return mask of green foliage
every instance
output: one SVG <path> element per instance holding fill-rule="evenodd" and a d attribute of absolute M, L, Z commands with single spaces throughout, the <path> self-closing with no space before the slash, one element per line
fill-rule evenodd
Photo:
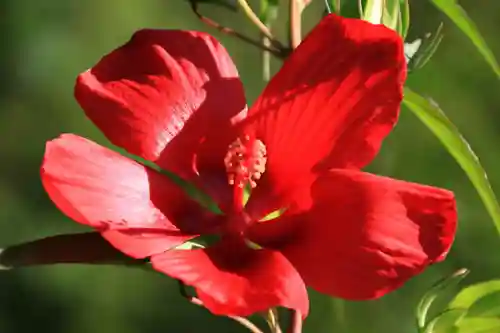
<path fill-rule="evenodd" d="M 433 4 L 449 17 L 467 36 L 477 48 L 484 58 L 487 61 L 498 77 L 500 77 L 500 67 L 493 53 L 480 33 L 476 25 L 470 18 L 465 10 L 458 4 L 456 0 L 430 0 Z"/>
<path fill-rule="evenodd" d="M 409 88 L 405 88 L 404 95 L 404 104 L 434 133 L 449 152 L 463 169 L 478 192 L 492 219 L 498 232 L 500 233 L 500 207 L 495 194 L 488 179 L 487 175 L 478 158 L 468 143 L 456 127 L 439 107 L 436 103 L 417 94 Z"/>
<path fill-rule="evenodd" d="M 500 280 L 493 280 L 476 284 L 463 289 L 453 300 L 449 305 L 449 309 L 460 308 L 468 310 L 468 314 L 477 317 L 481 317 L 500 316 Z"/>
<path fill-rule="evenodd" d="M 414 71 L 420 69 L 425 66 L 437 50 L 444 36 L 442 31 L 443 29 L 443 24 L 440 24 L 434 34 L 428 34 L 425 38 L 421 39 L 418 48 L 412 57 L 408 64 L 408 71 Z"/>
<path fill-rule="evenodd" d="M 237 0 L 187 0 L 188 2 L 193 3 L 197 3 L 197 4 L 201 3 L 205 3 L 223 7 L 236 11 L 238 7 L 237 2 Z"/>
<path fill-rule="evenodd" d="M 442 312 L 435 317 L 426 324 L 425 328 L 420 331 L 426 333 L 453 333 L 449 331 L 454 329 L 456 323 L 460 321 L 466 315 L 466 310 L 460 309 L 451 309 Z"/>
<path fill-rule="evenodd" d="M 454 327 L 443 333 L 496 333 L 500 332 L 500 318 L 465 318 L 456 323 L 455 327 Z"/>
<path fill-rule="evenodd" d="M 461 313 L 461 315 L 448 322 L 448 325 L 436 326 L 430 333 L 496 333 L 500 332 L 500 280 L 493 280 L 480 283 L 465 288 L 450 302 L 446 312 L 453 313 Z"/>
<path fill-rule="evenodd" d="M 384 2 L 384 6 L 385 5 L 383 10 L 382 23 L 387 26 L 394 30 L 397 30 L 398 26 L 402 25 L 400 23 L 399 25 L 400 17 L 400 0 L 387 0 Z"/>
<path fill-rule="evenodd" d="M 259 16 L 260 20 L 266 24 L 267 25 L 271 24 L 277 17 L 278 14 L 279 2 L 278 0 L 260 0 L 260 7 Z"/>
<path fill-rule="evenodd" d="M 325 0 L 325 4 L 328 12 L 333 12 L 337 14 L 337 15 L 341 15 L 341 11 L 342 5 L 343 4 L 341 0 Z M 345 3 L 345 0 L 344 1 Z"/>
<path fill-rule="evenodd" d="M 399 0 L 399 18 L 398 23 L 397 30 L 403 38 L 404 39 L 406 39 L 410 26 L 410 15 L 409 0 Z"/>
<path fill-rule="evenodd" d="M 420 332 L 431 333 L 434 327 L 441 322 L 448 322 L 454 318 L 458 318 L 462 315 L 459 313 L 447 311 L 442 313 L 432 320 L 428 321 L 428 314 L 431 307 L 437 298 L 449 287 L 458 283 L 468 275 L 469 271 L 466 269 L 460 269 L 451 275 L 435 283 L 424 295 L 421 299 L 416 309 L 417 324 Z"/>
<path fill-rule="evenodd" d="M 409 5 L 408 0 L 386 0 L 382 1 L 378 0 L 367 0 L 365 1 L 358 1 L 358 9 L 360 13 L 360 17 L 367 21 L 371 21 L 376 23 L 380 22 L 399 33 L 403 39 L 405 39 L 409 30 L 410 16 Z"/>
<path fill-rule="evenodd" d="M 382 23 L 384 14 L 385 6 L 385 0 L 366 0 L 363 6 L 363 1 L 359 1 L 359 5 L 360 15 L 362 19 L 370 22 L 378 24 L 378 23 Z"/>

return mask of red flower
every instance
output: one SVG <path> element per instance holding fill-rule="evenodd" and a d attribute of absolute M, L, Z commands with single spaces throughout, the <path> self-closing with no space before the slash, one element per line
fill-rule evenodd
<path fill-rule="evenodd" d="M 212 213 L 190 198 L 167 176 L 84 138 L 67 134 L 48 143 L 42 168 L 43 183 L 50 197 L 65 214 L 76 221 L 94 228 L 117 249 L 134 258 L 150 257 L 155 269 L 195 287 L 200 298 L 211 311 L 217 314 L 248 315 L 277 305 L 297 309 L 305 315 L 309 311 L 306 285 L 327 294 L 348 299 L 369 299 L 379 297 L 397 288 L 428 265 L 443 259 L 452 244 L 456 225 L 456 212 L 453 194 L 446 190 L 377 176 L 359 171 L 375 157 L 385 136 L 390 132 L 397 120 L 406 70 L 402 40 L 391 30 L 359 20 L 330 15 L 319 24 L 285 63 L 247 114 L 244 93 L 235 68 L 224 48 L 208 34 L 186 31 L 144 30 L 137 32 L 128 43 L 106 56 L 95 66 L 78 77 L 74 94 L 86 114 L 114 144 L 190 181 L 211 195 L 224 213 Z M 216 234 L 221 237 L 216 244 L 206 249 L 182 250 L 173 248 L 200 234 Z M 243 205 L 243 185 L 255 185 L 247 203 Z M 279 209 L 287 209 L 279 218 L 262 221 L 265 216 Z"/>

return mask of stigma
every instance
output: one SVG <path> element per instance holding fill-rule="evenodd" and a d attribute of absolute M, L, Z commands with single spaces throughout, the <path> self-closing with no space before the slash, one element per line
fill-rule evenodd
<path fill-rule="evenodd" d="M 252 188 L 257 187 L 257 182 L 265 171 L 267 156 L 266 148 L 262 141 L 254 139 L 247 135 L 242 138 L 237 138 L 233 143 L 229 145 L 224 161 L 225 166 L 228 178 L 228 184 L 243 188 L 247 183 Z"/>

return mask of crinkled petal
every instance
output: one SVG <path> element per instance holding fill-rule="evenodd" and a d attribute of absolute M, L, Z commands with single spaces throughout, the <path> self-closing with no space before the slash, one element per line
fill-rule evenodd
<path fill-rule="evenodd" d="M 206 249 L 192 250 L 173 250 L 151 257 L 153 268 L 185 283 L 195 288 L 200 299 L 209 310 L 215 314 L 226 315 L 247 316 L 257 312 L 264 311 L 272 307 L 281 306 L 300 310 L 302 314 L 307 315 L 309 305 L 307 291 L 303 281 L 298 273 L 286 258 L 280 252 L 269 250 L 252 250 L 241 245 L 236 246 L 221 243 L 215 246 Z"/>
<path fill-rule="evenodd" d="M 102 232 L 103 236 L 117 248 L 130 256 L 138 258 L 161 252 L 180 244 L 197 234 L 206 230 L 213 219 L 211 215 L 190 199 L 165 176 L 134 161 L 84 138 L 74 135 L 66 134 L 47 143 L 43 164 L 41 170 L 42 182 L 49 196 L 59 209 L 76 222 L 90 226 Z"/>
<path fill-rule="evenodd" d="M 252 240 L 262 245 L 281 250 L 294 265 L 309 286 L 321 292 L 343 298 L 356 300 L 377 298 L 399 287 L 411 277 L 421 272 L 428 265 L 444 259 L 454 241 L 457 219 L 455 202 L 453 193 L 443 189 L 391 179 L 357 171 L 336 170 L 320 178 L 312 187 L 309 200 L 300 202 L 304 212 L 256 225 L 251 232 Z"/>
<path fill-rule="evenodd" d="M 381 25 L 374 25 L 358 19 L 343 18 L 332 14 L 326 17 L 305 39 L 285 63 L 250 110 L 242 130 L 246 134 L 260 140 L 266 145 L 268 157 L 266 171 L 249 205 L 268 205 L 275 209 L 285 204 L 287 195 L 300 179 L 311 171 L 320 172 L 333 168 L 361 168 L 371 161 L 378 151 L 382 141 L 397 121 L 406 71 L 402 40 L 397 33 Z M 274 201 L 260 198 L 271 193 L 276 197 Z"/>
<path fill-rule="evenodd" d="M 136 32 L 128 42 L 104 57 L 93 67 L 78 76 L 75 89 L 75 96 L 87 115 L 103 132 L 110 141 L 131 153 L 155 162 L 163 168 L 187 176 L 191 175 L 194 152 L 199 144 L 209 132 L 228 126 L 233 118 L 245 109 L 245 99 L 243 89 L 236 69 L 225 49 L 213 37 L 201 32 L 147 29 Z"/>

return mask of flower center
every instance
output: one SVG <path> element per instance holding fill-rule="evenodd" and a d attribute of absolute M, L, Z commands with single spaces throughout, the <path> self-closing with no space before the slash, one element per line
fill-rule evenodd
<path fill-rule="evenodd" d="M 260 179 L 265 170 L 267 159 L 266 146 L 259 140 L 253 139 L 247 135 L 243 139 L 237 138 L 229 147 L 227 153 L 224 159 L 229 184 L 241 188 L 248 184 L 254 189 L 257 185 L 256 181 Z"/>

